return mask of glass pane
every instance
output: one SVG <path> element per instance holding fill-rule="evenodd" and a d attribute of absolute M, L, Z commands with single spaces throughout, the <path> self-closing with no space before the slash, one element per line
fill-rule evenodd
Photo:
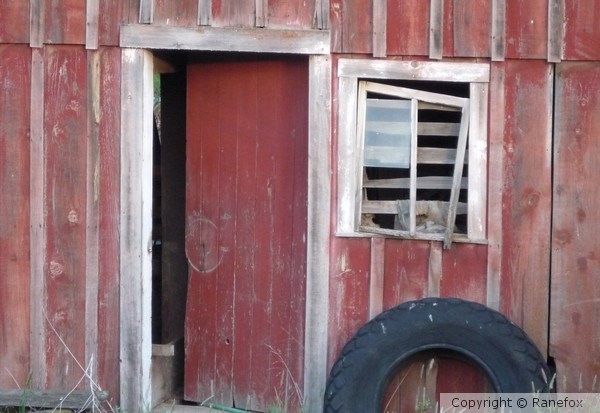
<path fill-rule="evenodd" d="M 411 117 L 411 101 L 405 99 L 391 100 L 368 98 L 366 104 L 366 116 L 363 166 L 394 168 L 410 168 Z"/>

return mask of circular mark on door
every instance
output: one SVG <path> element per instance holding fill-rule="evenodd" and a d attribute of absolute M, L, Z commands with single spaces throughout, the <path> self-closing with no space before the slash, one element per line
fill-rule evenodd
<path fill-rule="evenodd" d="M 188 217 L 186 228 L 185 249 L 188 264 L 196 271 L 202 273 L 208 273 L 213 271 L 220 265 L 227 248 L 220 248 L 218 244 L 219 240 L 219 234 L 218 229 L 214 222 L 200 214 L 193 214 Z"/>

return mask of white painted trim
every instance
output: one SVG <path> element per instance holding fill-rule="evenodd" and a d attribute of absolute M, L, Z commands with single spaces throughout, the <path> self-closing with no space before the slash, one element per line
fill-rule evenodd
<path fill-rule="evenodd" d="M 378 79 L 394 79 L 440 81 L 471 83 L 476 82 L 489 82 L 490 74 L 489 64 L 483 63 L 441 62 L 397 61 L 385 60 L 355 59 L 346 59 L 344 58 L 339 60 L 338 67 L 338 76 L 343 77 Z"/>
<path fill-rule="evenodd" d="M 474 197 L 469 196 L 469 226 L 468 240 L 463 236 L 451 237 L 447 233 L 444 240 L 447 247 L 452 241 L 481 243 L 485 243 L 486 230 L 487 186 L 487 133 L 490 66 L 482 63 L 438 62 L 388 61 L 367 59 L 342 59 L 338 60 L 338 111 L 337 174 L 338 178 L 337 193 L 338 204 L 337 209 L 336 236 L 361 237 L 366 234 L 357 230 L 360 204 L 361 161 L 357 133 L 359 89 L 358 79 L 390 79 L 444 81 L 470 83 L 470 100 L 445 95 L 439 103 L 463 107 L 468 102 L 470 144 L 473 153 L 469 155 L 469 190 L 474 187 Z M 376 84 L 370 88 L 376 88 L 379 93 L 388 94 L 395 90 L 409 90 L 409 89 Z M 410 90 L 410 96 L 422 99 L 439 94 Z M 372 233 L 395 236 L 392 232 L 375 230 Z M 433 240 L 438 237 L 432 236 L 425 238 Z M 454 228 L 453 224 L 447 228 Z"/>
<path fill-rule="evenodd" d="M 34 389 L 40 389 L 45 388 L 46 373 L 47 369 L 46 360 L 46 333 L 45 310 L 46 303 L 45 290 L 46 233 L 45 210 L 45 167 L 44 106 L 44 80 L 45 72 L 43 50 L 35 47 L 32 51 L 30 103 L 30 239 L 30 358 L 29 370 L 33 372 L 30 385 Z"/>
<path fill-rule="evenodd" d="M 123 25 L 120 31 L 120 47 L 155 49 L 214 51 L 243 52 L 274 53 L 306 54 L 313 55 L 329 54 L 330 50 L 329 32 L 325 30 L 282 30 L 259 28 L 225 28 L 200 26 L 199 28 L 149 25 Z"/>
<path fill-rule="evenodd" d="M 121 170 L 120 193 L 120 379 L 121 386 L 120 403 L 122 409 L 129 412 L 149 411 L 151 398 L 151 286 L 152 173 L 153 115 L 153 55 L 145 50 L 123 49 L 121 63 Z"/>
<path fill-rule="evenodd" d="M 330 56 L 310 56 L 309 61 L 309 138 L 308 177 L 307 267 L 304 367 L 304 412 L 320 412 L 322 409 L 327 377 L 329 291 L 329 253 L 331 177 L 331 82 L 332 65 Z"/>
<path fill-rule="evenodd" d="M 505 57 L 506 13 L 506 0 L 492 0 L 492 25 L 490 39 L 491 57 L 492 61 L 503 61 Z"/>
<path fill-rule="evenodd" d="M 356 171 L 359 160 L 355 150 L 357 117 L 358 85 L 358 80 L 354 77 L 340 77 L 339 82 L 339 97 L 338 101 L 339 109 L 338 122 L 337 171 L 338 177 L 344 177 L 345 184 L 337 186 L 338 209 L 337 214 L 337 235 L 354 233 L 358 223 L 356 219 L 357 215 L 356 188 L 358 187 L 359 179 Z"/>
<path fill-rule="evenodd" d="M 468 211 L 467 215 L 468 219 L 468 238 L 473 239 L 485 239 L 487 228 L 487 203 L 488 149 L 488 130 L 487 126 L 488 112 L 488 103 L 489 85 L 482 83 L 472 83 L 470 86 L 470 96 L 472 112 L 470 117 L 469 134 L 472 136 L 478 136 L 478 139 L 470 139 L 468 153 L 468 182 L 469 194 Z"/>

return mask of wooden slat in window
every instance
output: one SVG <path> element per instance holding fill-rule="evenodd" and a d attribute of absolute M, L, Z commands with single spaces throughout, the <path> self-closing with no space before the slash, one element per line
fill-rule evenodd
<path fill-rule="evenodd" d="M 394 215 L 398 213 L 398 204 L 396 200 L 388 201 L 364 200 L 362 206 L 361 213 L 384 214 L 392 214 Z M 467 214 L 468 207 L 467 203 L 458 202 L 456 209 L 458 215 Z"/>
<path fill-rule="evenodd" d="M 418 127 L 418 135 L 425 136 L 458 136 L 460 129 L 460 123 L 433 122 L 419 122 Z"/>
<path fill-rule="evenodd" d="M 448 190 L 452 189 L 453 181 L 453 177 L 445 176 L 429 176 L 425 177 L 416 177 L 416 189 L 425 189 Z M 404 189 L 410 189 L 410 178 L 391 178 L 389 179 L 366 180 L 362 183 L 364 188 Z M 468 178 L 462 178 L 460 182 L 460 189 L 467 189 L 468 183 Z"/>
<path fill-rule="evenodd" d="M 456 157 L 456 149 L 436 148 L 422 147 L 417 149 L 417 153 L 418 163 L 425 164 L 454 164 Z M 466 153 L 465 158 L 465 163 L 468 164 L 468 157 Z"/>
<path fill-rule="evenodd" d="M 466 100 L 462 109 L 462 116 L 460 132 L 457 147 L 457 153 L 453 177 L 453 181 L 450 199 L 450 203 L 445 235 L 444 240 L 444 248 L 448 250 L 451 246 L 454 229 L 457 210 L 458 199 L 460 194 L 460 190 L 463 172 L 464 162 L 468 135 L 469 123 L 469 115 L 470 105 L 468 100 Z"/>

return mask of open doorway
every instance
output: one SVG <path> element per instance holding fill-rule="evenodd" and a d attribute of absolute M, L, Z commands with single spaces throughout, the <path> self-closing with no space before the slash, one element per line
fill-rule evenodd
<path fill-rule="evenodd" d="M 186 84 L 185 63 L 182 58 L 176 59 L 171 56 L 154 56 L 154 120 L 153 145 L 152 254 L 152 404 L 155 405 L 167 399 L 176 397 L 183 384 L 183 342 L 188 270 L 185 254 L 185 186 Z"/>

